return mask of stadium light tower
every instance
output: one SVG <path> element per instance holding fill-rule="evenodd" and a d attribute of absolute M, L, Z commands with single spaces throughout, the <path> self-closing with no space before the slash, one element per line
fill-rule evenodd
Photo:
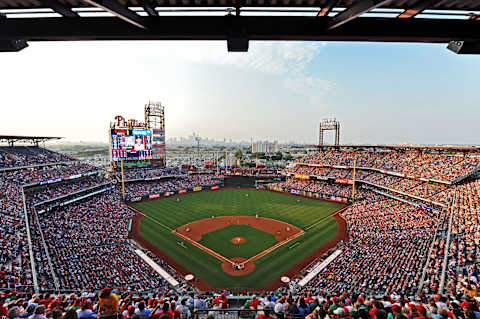
<path fill-rule="evenodd" d="M 196 136 L 195 139 L 195 140 L 197 143 L 197 154 L 199 160 L 200 158 L 200 144 L 201 138 L 200 136 Z"/>
<path fill-rule="evenodd" d="M 319 131 L 319 146 L 325 145 L 324 144 L 324 131 L 330 130 L 334 130 L 335 132 L 335 144 L 333 145 L 339 145 L 340 133 L 340 122 L 335 119 L 337 118 L 327 118 L 329 119 L 324 119 L 320 122 Z"/>

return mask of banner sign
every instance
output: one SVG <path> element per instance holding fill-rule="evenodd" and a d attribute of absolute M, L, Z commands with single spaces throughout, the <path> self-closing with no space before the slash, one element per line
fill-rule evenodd
<path fill-rule="evenodd" d="M 293 189 L 289 191 L 291 192 L 289 193 L 293 194 L 300 195 L 300 191 Z"/>
<path fill-rule="evenodd" d="M 151 163 L 146 161 L 141 161 L 143 162 L 124 162 L 124 167 L 133 167 L 150 166 L 151 164 Z"/>
<path fill-rule="evenodd" d="M 298 173 L 294 174 L 294 178 L 299 179 L 306 180 L 310 179 L 310 176 L 307 174 L 296 174 Z"/>
<path fill-rule="evenodd" d="M 149 195 L 149 199 L 155 199 L 160 198 L 160 194 L 158 192 L 157 194 L 153 194 Z"/>
<path fill-rule="evenodd" d="M 133 197 L 129 200 L 132 202 L 136 202 L 141 201 L 142 198 L 140 197 Z"/>
<path fill-rule="evenodd" d="M 194 192 L 201 191 L 202 190 L 202 186 L 196 186 L 198 187 L 194 187 L 193 190 Z"/>
<path fill-rule="evenodd" d="M 178 193 L 181 194 L 187 193 L 187 190 L 183 189 L 181 190 L 179 190 Z"/>
<path fill-rule="evenodd" d="M 217 184 L 216 186 L 212 186 L 211 189 L 212 190 L 218 190 L 219 188 L 219 187 Z"/>
<path fill-rule="evenodd" d="M 353 184 L 353 180 L 342 178 L 336 178 L 335 181 L 335 183 L 346 184 L 352 185 Z"/>
<path fill-rule="evenodd" d="M 56 179 L 51 179 L 46 181 L 40 182 L 40 185 L 42 185 L 54 183 L 62 181 L 62 178 L 54 178 Z"/>

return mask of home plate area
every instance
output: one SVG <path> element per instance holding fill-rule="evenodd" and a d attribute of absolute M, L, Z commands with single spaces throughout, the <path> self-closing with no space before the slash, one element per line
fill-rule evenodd
<path fill-rule="evenodd" d="M 254 261 L 270 253 L 279 247 L 300 236 L 304 233 L 301 229 L 290 224 L 273 219 L 255 216 L 227 216 L 213 217 L 195 221 L 177 228 L 172 233 L 223 262 L 222 263 L 221 269 L 230 276 L 243 276 L 252 273 L 255 268 Z"/>

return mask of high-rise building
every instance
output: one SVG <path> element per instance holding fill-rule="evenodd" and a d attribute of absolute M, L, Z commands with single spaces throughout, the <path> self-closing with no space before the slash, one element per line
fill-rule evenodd
<path fill-rule="evenodd" d="M 279 151 L 278 142 L 278 141 L 271 142 L 267 141 L 259 141 L 257 142 L 252 142 L 251 148 L 251 152 L 254 153 L 275 153 Z"/>

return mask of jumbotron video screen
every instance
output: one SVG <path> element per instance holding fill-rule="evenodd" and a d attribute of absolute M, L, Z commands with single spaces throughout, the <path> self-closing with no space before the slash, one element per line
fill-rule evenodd
<path fill-rule="evenodd" d="M 152 159 L 152 134 L 151 130 L 141 129 L 111 129 L 111 137 L 112 161 L 129 160 L 145 160 Z"/>

